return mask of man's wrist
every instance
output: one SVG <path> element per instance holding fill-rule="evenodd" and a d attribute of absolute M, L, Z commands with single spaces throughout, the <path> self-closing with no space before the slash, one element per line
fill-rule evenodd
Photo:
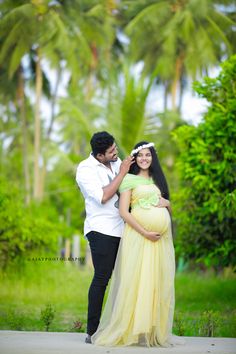
<path fill-rule="evenodd" d="M 120 170 L 119 174 L 117 175 L 120 175 L 123 179 L 127 173 L 128 172 L 124 171 Z"/>

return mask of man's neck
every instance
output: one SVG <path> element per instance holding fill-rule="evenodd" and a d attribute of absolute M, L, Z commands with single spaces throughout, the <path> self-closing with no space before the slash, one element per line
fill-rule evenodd
<path fill-rule="evenodd" d="M 107 163 L 103 163 L 104 165 L 112 171 L 111 164 L 110 162 L 105 162 Z"/>
<path fill-rule="evenodd" d="M 109 161 L 107 162 L 102 161 L 96 157 L 94 158 L 101 163 L 106 167 L 110 169 L 112 172 L 111 163 Z"/>

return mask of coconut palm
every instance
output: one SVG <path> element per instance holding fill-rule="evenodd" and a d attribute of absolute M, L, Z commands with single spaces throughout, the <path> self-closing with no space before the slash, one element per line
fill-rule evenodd
<path fill-rule="evenodd" d="M 2 8 L 2 16 L 0 24 L 0 31 L 4 40 L 1 47 L 0 62 L 4 62 L 9 56 L 9 63 L 8 70 L 10 80 L 21 65 L 22 58 L 31 51 L 33 50 L 35 54 L 36 70 L 35 99 L 35 116 L 34 149 L 34 198 L 39 199 L 40 183 L 40 171 L 39 167 L 41 131 L 40 111 L 40 107 L 42 91 L 42 48 L 47 45 L 50 40 L 60 29 L 58 24 L 59 20 L 56 5 L 51 6 L 47 1 L 34 1 L 26 3 L 19 1 L 11 6 Z"/>
<path fill-rule="evenodd" d="M 62 69 L 62 62 L 66 63 L 65 67 L 71 74 L 70 84 L 76 86 L 78 81 L 86 71 L 86 67 L 91 67 L 93 61 L 95 57 L 94 53 L 93 42 L 100 44 L 102 40 L 103 35 L 98 29 L 103 27 L 102 17 L 104 13 L 98 1 L 91 2 L 85 1 L 66 1 L 61 4 L 55 1 L 51 2 L 47 0 L 33 0 L 28 2 L 22 1 L 13 2 L 9 1 L 4 3 L 0 9 L 2 14 L 0 22 L 0 30 L 3 40 L 0 56 L 0 63 L 3 63 L 8 56 L 9 60 L 8 72 L 11 79 L 20 66 L 24 56 L 32 52 L 35 63 L 35 111 L 34 154 L 34 198 L 39 199 L 42 192 L 40 171 L 39 164 L 40 156 L 42 159 L 41 136 L 42 129 L 41 125 L 40 112 L 43 83 L 42 61 L 46 58 L 58 71 L 58 81 L 60 81 L 60 73 Z M 47 134 L 47 140 L 49 140 L 55 118 L 55 104 L 57 91 L 54 91 L 54 97 L 52 101 L 53 112 Z M 92 37 L 93 29 L 97 30 L 97 34 Z M 80 5 L 80 11 L 76 11 L 78 5 Z"/>
<path fill-rule="evenodd" d="M 143 60 L 145 63 L 145 72 L 149 73 L 156 69 L 158 70 L 158 75 L 162 82 L 168 83 L 171 91 L 173 109 L 176 109 L 176 95 L 179 84 L 184 75 L 195 79 L 198 74 L 205 73 L 211 67 L 217 65 L 222 58 L 229 55 L 232 51 L 232 47 L 229 41 L 229 35 L 233 33 L 233 22 L 227 15 L 222 12 L 222 8 L 215 6 L 216 1 L 208 0 L 169 0 L 165 1 L 157 0 L 147 0 L 143 1 L 123 1 L 121 4 L 125 19 L 128 23 L 126 27 L 126 32 L 131 39 L 130 48 L 132 54 L 136 61 Z"/>

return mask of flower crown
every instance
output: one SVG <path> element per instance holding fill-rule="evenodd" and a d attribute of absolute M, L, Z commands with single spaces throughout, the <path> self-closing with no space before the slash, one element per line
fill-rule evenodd
<path fill-rule="evenodd" d="M 130 155 L 132 156 L 136 154 L 141 150 L 147 148 L 154 147 L 154 143 L 152 142 L 150 143 L 144 144 L 131 151 L 131 154 Z"/>

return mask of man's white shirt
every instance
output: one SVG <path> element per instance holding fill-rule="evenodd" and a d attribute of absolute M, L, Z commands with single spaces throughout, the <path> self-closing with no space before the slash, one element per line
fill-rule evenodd
<path fill-rule="evenodd" d="M 109 200 L 105 203 L 102 204 L 103 191 L 103 187 L 107 186 L 115 177 L 119 173 L 121 161 L 119 158 L 116 162 L 111 162 L 111 169 L 110 169 L 96 159 L 91 155 L 87 159 L 81 162 L 78 166 L 76 174 L 76 180 L 85 200 L 86 218 L 84 224 L 84 233 L 85 235 L 91 231 L 96 231 L 110 236 L 121 237 L 123 231 L 124 223 L 119 213 L 118 204 L 118 195 L 116 194 Z"/>

